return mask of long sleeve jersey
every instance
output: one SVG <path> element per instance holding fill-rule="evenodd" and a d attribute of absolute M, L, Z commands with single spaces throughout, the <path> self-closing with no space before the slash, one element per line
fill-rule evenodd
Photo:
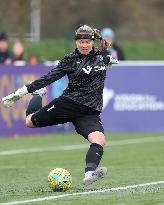
<path fill-rule="evenodd" d="M 106 75 L 106 68 L 110 61 L 110 55 L 102 56 L 100 51 L 96 51 L 93 47 L 93 50 L 87 55 L 82 55 L 77 49 L 72 53 L 65 56 L 59 63 L 57 67 L 53 69 L 46 75 L 45 75 L 39 79 L 34 81 L 30 85 L 26 85 L 29 93 L 31 93 L 52 83 L 66 75 L 68 76 L 69 82 L 67 87 L 63 92 L 62 96 L 79 103 L 92 108 L 101 112 L 103 104 L 103 93 L 104 83 Z"/>

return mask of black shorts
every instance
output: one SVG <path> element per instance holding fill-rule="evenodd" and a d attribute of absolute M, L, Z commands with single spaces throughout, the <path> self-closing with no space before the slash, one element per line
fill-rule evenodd
<path fill-rule="evenodd" d="M 95 131 L 99 131 L 103 133 L 104 133 L 104 130 L 101 121 L 100 116 L 100 112 L 98 111 L 76 102 L 64 97 L 60 97 L 52 101 L 47 105 L 38 111 L 34 114 L 33 114 L 31 119 L 35 127 L 44 127 L 53 125 L 62 124 L 67 122 L 71 122 L 74 124 L 76 132 L 81 135 L 87 139 L 89 134 Z"/>

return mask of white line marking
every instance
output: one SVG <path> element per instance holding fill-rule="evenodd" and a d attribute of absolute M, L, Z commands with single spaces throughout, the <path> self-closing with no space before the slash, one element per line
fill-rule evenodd
<path fill-rule="evenodd" d="M 64 198 L 74 196 L 78 196 L 94 194 L 101 193 L 116 191 L 120 191 L 124 190 L 133 189 L 135 188 L 148 186 L 159 185 L 161 184 L 162 186 L 164 183 L 164 181 L 155 181 L 157 182 L 152 182 L 148 183 L 138 184 L 126 186 L 120 187 L 115 187 L 107 189 L 93 190 L 95 191 L 80 192 L 67 194 L 63 194 L 55 196 L 44 197 L 40 198 L 32 199 L 21 201 L 13 201 L 4 203 L 0 203 L 0 205 L 10 205 L 23 204 L 37 202 L 53 200 L 61 198 Z"/>
<path fill-rule="evenodd" d="M 48 147 L 36 148 L 30 148 L 24 149 L 10 150 L 0 151 L 0 156 L 4 156 L 18 154 L 34 153 L 41 152 L 58 151 L 70 150 L 83 149 L 88 148 L 88 144 L 77 144 L 73 145 L 68 145 Z M 158 136 L 156 137 L 150 137 L 142 138 L 130 139 L 114 141 L 110 141 L 105 145 L 108 146 L 113 146 L 122 145 L 135 144 L 148 143 L 159 142 L 164 141 L 164 136 Z"/>

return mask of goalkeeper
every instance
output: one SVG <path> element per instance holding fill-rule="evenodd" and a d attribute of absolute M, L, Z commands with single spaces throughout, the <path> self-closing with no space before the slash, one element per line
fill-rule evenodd
<path fill-rule="evenodd" d="M 105 144 L 105 139 L 104 130 L 101 122 L 100 115 L 103 103 L 103 91 L 106 72 L 106 67 L 118 63 L 117 59 L 112 58 L 110 55 L 104 56 L 101 55 L 103 50 L 110 45 L 103 39 L 102 39 L 98 31 L 87 25 L 83 25 L 75 31 L 75 38 L 76 48 L 74 52 L 65 56 L 59 63 L 57 67 L 51 70 L 48 74 L 33 82 L 24 86 L 13 93 L 7 96 L 2 99 L 4 105 L 11 106 L 16 101 L 28 93 L 33 93 L 33 97 L 30 102 L 26 112 L 26 124 L 29 128 L 50 126 L 68 122 L 72 122 L 75 127 L 76 132 L 81 135 L 90 142 L 90 146 L 86 156 L 85 176 L 84 176 L 83 182 L 86 186 L 104 177 L 107 173 L 107 167 L 98 167 L 103 154 L 103 147 Z M 69 81 L 68 86 L 60 97 L 51 101 L 48 105 L 42 107 L 42 97 L 46 92 L 46 86 L 61 78 L 67 74 Z M 94 40 L 100 40 L 100 46 L 97 48 L 94 47 Z"/>

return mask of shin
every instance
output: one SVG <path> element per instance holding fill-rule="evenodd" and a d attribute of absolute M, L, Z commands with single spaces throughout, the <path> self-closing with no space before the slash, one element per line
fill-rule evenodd
<path fill-rule="evenodd" d="M 91 171 L 95 171 L 97 168 L 101 160 L 103 153 L 103 145 L 105 145 L 105 137 L 103 133 L 98 131 L 92 133 L 90 133 L 88 137 L 88 141 L 89 140 L 91 144 L 89 149 L 86 155 L 86 163 L 85 172 Z"/>

